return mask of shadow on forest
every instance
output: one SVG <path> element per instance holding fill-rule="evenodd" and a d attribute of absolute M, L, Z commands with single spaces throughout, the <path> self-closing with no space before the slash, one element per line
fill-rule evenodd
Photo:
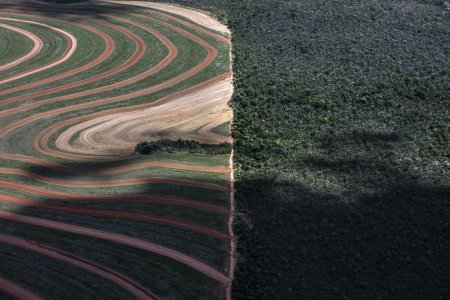
<path fill-rule="evenodd" d="M 333 148 L 338 152 L 347 146 L 357 150 L 345 157 L 330 153 L 329 157 L 310 157 L 305 159 L 303 165 L 337 177 L 347 179 L 345 195 L 284 180 L 257 178 L 236 182 L 236 200 L 238 213 L 235 229 L 240 251 L 249 254 L 242 259 L 238 256 L 238 269 L 234 291 L 234 299 L 447 299 L 450 295 L 450 226 L 450 185 L 432 185 L 430 178 L 419 178 L 407 170 L 399 170 L 385 158 L 401 139 L 401 135 L 384 135 L 365 133 L 355 133 L 344 136 L 336 136 L 325 139 L 322 146 Z M 365 185 L 368 189 L 356 189 L 356 185 Z"/>
<path fill-rule="evenodd" d="M 53 3 L 49 0 L 47 5 L 42 0 L 41 3 L 28 0 L 20 0 L 18 1 L 10 1 L 0 2 L 0 9 L 32 10 L 34 14 L 38 14 L 49 17 L 68 16 L 72 16 L 82 15 L 86 17 L 98 18 L 100 19 L 107 18 L 105 14 L 117 12 L 124 12 L 130 9 L 130 6 L 110 3 L 101 3 L 93 1 L 81 1 L 68 5 L 68 3 L 75 1 L 59 1 L 59 3 Z"/>
<path fill-rule="evenodd" d="M 450 295 L 450 257 L 447 252 L 450 247 L 450 186 L 431 185 L 429 178 L 419 178 L 412 176 L 408 170 L 400 170 L 383 158 L 391 151 L 386 142 L 395 148 L 401 137 L 354 133 L 344 137 L 335 137 L 324 140 L 323 147 L 342 148 L 349 146 L 361 150 L 344 159 L 306 158 L 303 165 L 340 176 L 354 178 L 346 188 L 350 191 L 360 183 L 370 187 L 370 192 L 356 188 L 352 194 L 342 195 L 285 180 L 257 178 L 236 182 L 236 200 L 238 212 L 235 229 L 240 251 L 248 253 L 244 260 L 238 255 L 238 270 L 236 277 L 234 299 L 441 299 Z M 105 166 L 92 163 L 66 163 L 67 167 L 93 167 L 92 176 L 97 176 Z M 31 167 L 29 171 L 42 175 L 50 175 L 47 168 Z M 23 208 L 19 214 L 34 214 L 32 209 Z M 77 180 L 76 176 L 59 174 L 59 176 Z M 151 192 L 144 187 L 143 193 Z M 360 182 L 362 176 L 365 182 Z"/>

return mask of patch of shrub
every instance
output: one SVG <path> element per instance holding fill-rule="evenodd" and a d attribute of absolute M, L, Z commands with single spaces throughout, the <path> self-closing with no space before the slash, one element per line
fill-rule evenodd
<path fill-rule="evenodd" d="M 184 140 L 180 139 L 176 140 L 165 139 L 161 138 L 160 140 L 139 142 L 135 148 L 135 152 L 140 154 L 147 155 L 158 152 L 167 152 L 186 151 L 190 153 L 200 153 L 210 155 L 229 154 L 231 151 L 231 144 L 227 143 L 216 144 L 212 144 L 200 143 L 196 141 L 192 140 Z"/>

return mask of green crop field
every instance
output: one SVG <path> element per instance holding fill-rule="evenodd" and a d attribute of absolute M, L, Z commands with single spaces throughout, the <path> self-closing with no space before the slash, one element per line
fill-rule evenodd
<path fill-rule="evenodd" d="M 227 34 L 206 28 L 185 17 L 164 11 L 136 6 L 102 3 L 87 3 L 70 6 L 27 1 L 5 1 L 0 2 L 0 252 L 2 263 L 0 269 L 0 297 L 7 299 L 11 296 L 51 299 L 224 299 L 230 296 L 231 235 L 230 226 L 230 153 L 216 155 L 180 149 L 142 155 L 133 152 L 136 142 L 121 152 L 103 150 L 98 153 L 85 151 L 93 148 L 81 146 L 86 133 L 95 128 L 98 123 L 80 128 L 79 124 L 112 115 L 168 106 L 179 97 L 186 97 L 230 78 L 230 42 Z M 229 118 L 209 129 L 216 139 L 229 140 Z M 198 135 L 208 123 L 201 119 L 192 132 Z M 69 130 L 68 145 L 61 146 L 60 140 Z M 183 106 L 176 117 L 168 115 L 168 119 L 183 119 Z M 165 136 L 164 128 L 154 134 Z"/>

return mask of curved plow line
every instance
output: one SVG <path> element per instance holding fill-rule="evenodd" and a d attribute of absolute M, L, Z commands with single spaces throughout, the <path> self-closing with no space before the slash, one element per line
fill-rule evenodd
<path fill-rule="evenodd" d="M 1 80 L 0 79 L 0 84 L 8 83 L 9 82 L 43 71 L 56 66 L 68 60 L 72 56 L 76 49 L 77 45 L 77 39 L 71 34 L 55 27 L 40 23 L 36 22 L 17 19 L 10 18 L 0 17 L 0 20 L 12 21 L 35 25 L 49 29 L 59 33 L 67 39 L 69 44 L 67 49 L 59 59 L 45 66 L 32 70 L 27 71 L 17 75 Z"/>
<path fill-rule="evenodd" d="M 175 59 L 177 55 L 177 50 L 175 45 L 158 31 L 151 28 L 129 20 L 118 17 L 110 16 L 110 18 L 136 26 L 153 35 L 161 41 L 167 47 L 169 54 L 163 60 L 154 67 L 141 74 L 128 79 L 111 84 L 106 86 L 68 95 L 44 100 L 26 105 L 20 106 L 20 111 L 33 109 L 48 104 L 68 100 L 109 90 L 122 87 L 148 76 L 152 75 L 162 69 Z M 132 57 L 128 59 L 125 63 L 113 69 L 93 77 L 53 88 L 19 96 L 9 99 L 0 101 L 0 105 L 5 105 L 14 102 L 26 99 L 30 97 L 39 97 L 63 91 L 69 89 L 74 88 L 106 78 L 124 71 L 133 66 L 144 56 L 146 48 L 145 42 L 137 35 L 123 27 L 102 21 L 95 21 L 98 23 L 115 29 L 123 33 L 129 37 L 137 44 L 137 48 Z M 18 112 L 19 107 L 17 107 L 0 112 L 0 116 Z M 98 63 L 85 68 L 87 69 L 99 64 Z"/>
<path fill-rule="evenodd" d="M 3 211 L 0 211 L 0 218 L 12 221 L 63 231 L 101 239 L 122 244 L 154 253 L 164 256 L 186 265 L 202 273 L 226 286 L 230 284 L 230 279 L 225 275 L 205 264 L 189 256 L 174 250 L 152 243 L 120 234 L 112 233 L 80 226 L 38 218 L 20 215 Z"/>
<path fill-rule="evenodd" d="M 191 208 L 221 214 L 227 214 L 230 212 L 227 208 L 203 202 L 171 196 L 145 195 L 82 195 L 62 192 L 45 189 L 27 185 L 22 183 L 0 180 L 0 187 L 12 189 L 33 194 L 57 199 L 65 201 L 82 202 L 95 202 L 118 203 L 128 203 L 132 202 L 149 203 L 157 203 L 174 205 Z"/>
<path fill-rule="evenodd" d="M 165 104 L 142 110 L 136 110 L 126 113 L 111 114 L 73 125 L 68 128 L 63 128 L 51 137 L 52 148 L 56 150 L 81 154 L 98 155 L 126 155 L 133 151 L 137 141 L 147 140 L 150 133 L 167 132 L 166 138 L 176 139 L 180 138 L 196 140 L 200 142 L 217 143 L 229 140 L 231 138 L 215 133 L 212 129 L 230 120 L 231 115 L 229 109 L 226 105 L 226 101 L 231 97 L 231 80 L 225 80 L 214 85 L 193 93 L 186 94 Z M 72 145 L 71 139 L 75 139 Z"/>
<path fill-rule="evenodd" d="M 66 159 L 86 161 L 100 161 L 105 162 L 123 160 L 133 158 L 133 154 L 118 156 L 117 155 L 113 156 L 91 156 L 74 153 L 68 153 L 50 149 L 47 142 L 50 137 L 65 127 L 74 125 L 81 122 L 105 116 L 116 113 L 130 112 L 139 109 L 154 107 L 168 102 L 172 100 L 195 91 L 200 90 L 208 86 L 212 86 L 221 81 L 230 78 L 231 73 L 226 73 L 194 86 L 169 95 L 147 104 L 142 104 L 112 109 L 105 110 L 87 115 L 73 118 L 55 123 L 45 129 L 36 136 L 32 147 L 41 153 L 54 157 Z M 5 154 L 0 152 L 0 157 L 6 157 Z M 14 156 L 8 154 L 8 159 Z M 229 172 L 228 167 L 226 172 Z"/>
<path fill-rule="evenodd" d="M 69 77 L 90 69 L 102 63 L 107 59 L 108 59 L 115 49 L 115 42 L 111 37 L 99 29 L 79 23 L 73 22 L 47 17 L 39 17 L 40 19 L 52 21 L 82 28 L 102 38 L 105 44 L 105 49 L 101 55 L 94 60 L 82 66 L 57 75 L 19 86 L 6 89 L 0 92 L 0 96 L 5 95 L 26 89 L 34 88 L 51 82 Z M 44 95 L 46 91 L 50 91 L 49 93 L 59 92 L 58 88 L 54 88 L 23 95 L 0 101 L 0 105 L 6 105 L 18 101 L 27 99 L 33 97 Z M 94 23 L 100 24 L 104 23 L 108 26 L 120 32 L 122 28 L 116 25 L 81 16 L 75 16 Z M 142 45 L 144 41 L 132 34 L 130 36 L 135 37 L 134 42 L 138 45 Z M 17 13 L 9 13 L 10 15 L 23 16 L 23 14 Z M 8 110 L 11 114 L 14 110 Z"/>
<path fill-rule="evenodd" d="M 186 89 L 174 93 L 159 99 L 151 103 L 147 103 L 128 107 L 115 108 L 88 115 L 82 116 L 71 120 L 70 124 L 60 124 L 61 127 L 86 120 L 91 118 L 114 113 L 125 112 L 136 109 L 142 109 L 162 104 L 170 101 L 175 98 L 187 93 L 190 93 L 230 77 L 231 73 L 226 73 L 219 76 Z M 89 169 L 82 169 L 69 167 L 55 163 L 49 162 L 45 160 L 33 157 L 16 154 L 6 153 L 0 152 L 0 158 L 9 159 L 34 164 L 42 167 L 49 168 L 53 170 L 62 171 L 70 173 L 78 173 L 85 174 L 90 172 Z M 174 168 L 181 168 L 181 166 L 177 164 L 162 162 L 144 162 L 133 165 L 114 167 L 115 168 L 105 169 L 103 174 L 112 174 L 130 170 L 133 166 L 137 165 L 138 167 L 143 168 L 157 164 L 163 167 Z M 222 172 L 222 168 L 210 167 L 195 165 L 184 165 L 184 169 L 205 172 Z M 115 161 L 127 159 L 131 157 L 115 157 L 110 160 Z M 53 132 L 48 133 L 49 136 L 58 130 L 56 128 Z M 30 177 L 34 177 L 30 171 Z M 99 161 L 96 159 L 92 159 L 92 161 Z M 225 172 L 229 172 L 228 167 Z"/>
<path fill-rule="evenodd" d="M 176 169 L 188 171 L 194 171 L 210 173 L 230 173 L 230 167 L 213 167 L 200 165 L 186 164 L 174 162 L 158 161 L 147 161 L 135 163 L 131 163 L 123 166 L 103 168 L 83 168 L 71 167 L 52 162 L 42 159 L 14 154 L 10 154 L 14 160 L 38 165 L 43 168 L 50 169 L 56 171 L 61 171 L 73 174 L 74 172 L 78 175 L 88 175 L 93 173 L 101 175 L 108 175 L 122 173 L 139 169 L 154 167 L 159 167 L 163 168 Z M 116 161 L 120 161 L 119 157 Z"/>
<path fill-rule="evenodd" d="M 152 14 L 155 14 L 171 20 L 183 25 L 187 27 L 214 38 L 227 44 L 231 44 L 230 40 L 218 34 L 216 34 L 212 33 L 207 30 L 195 25 L 172 16 L 162 13 L 155 11 L 151 11 Z M 42 94 L 29 94 L 25 95 L 14 98 L 14 101 L 17 101 L 25 99 L 28 97 L 33 97 L 42 96 Z M 47 92 L 44 94 L 49 94 L 54 92 L 56 91 L 50 91 L 52 92 Z M 94 79 L 93 77 L 92 80 L 99 80 L 99 78 Z M 4 95 L 4 91 L 2 94 L 0 91 L 0 95 Z M 0 101 L 0 105 L 4 102 Z M 154 34 L 155 36 L 159 36 L 155 33 Z M 151 10 L 148 10 L 144 12 L 148 12 Z M 58 87 L 58 89 L 56 92 L 60 91 Z M 169 49 L 170 47 L 166 45 Z M 161 37 L 165 38 L 164 36 Z"/>
<path fill-rule="evenodd" d="M 122 211 L 112 210 L 94 209 L 62 205 L 51 204 L 43 202 L 26 199 L 8 195 L 0 195 L 0 202 L 4 202 L 27 207 L 42 208 L 62 212 L 86 215 L 90 216 L 114 218 L 121 218 L 136 221 L 151 223 L 155 223 L 163 225 L 175 227 L 194 232 L 218 239 L 222 240 L 229 241 L 230 237 L 225 233 L 215 230 L 196 224 L 179 220 L 172 218 L 168 218 L 138 213 Z"/>
<path fill-rule="evenodd" d="M 2 277 L 0 277 L 0 290 L 1 290 L 13 296 L 18 299 L 23 300 L 43 300 L 44 298 L 13 282 L 9 280 Z"/>
<path fill-rule="evenodd" d="M 150 291 L 144 287 L 118 272 L 104 266 L 96 262 L 78 257 L 70 253 L 53 248 L 40 244 L 26 240 L 7 235 L 0 235 L 0 243 L 11 245 L 20 248 L 32 251 L 73 265 L 92 273 L 96 274 L 113 282 L 131 293 L 138 299 L 158 299 L 158 297 Z M 42 299 L 40 298 L 30 298 L 27 294 L 26 297 L 19 298 L 28 300 L 35 299 Z M 0 279 L 0 288 L 3 286 L 1 278 Z"/>
<path fill-rule="evenodd" d="M 104 104 L 108 104 L 146 95 L 174 85 L 196 74 L 208 66 L 217 56 L 217 50 L 207 43 L 194 35 L 182 29 L 176 27 L 167 23 L 160 21 L 156 22 L 165 25 L 169 28 L 181 33 L 195 41 L 199 44 L 207 49 L 208 53 L 206 58 L 198 65 L 190 70 L 183 73 L 165 82 L 142 90 L 133 92 L 128 94 L 109 98 L 96 100 L 86 103 L 82 103 L 71 106 L 48 111 L 28 117 L 17 122 L 8 125 L 3 128 L 0 134 L 0 138 L 13 130 L 24 125 L 49 116 L 54 116 L 61 113 L 73 111 L 88 107 L 96 106 Z M 59 101 L 71 99 L 70 98 L 63 97 Z M 157 19 L 149 18 L 151 20 L 155 20 Z M 159 68 L 164 67 L 159 65 Z"/>
<path fill-rule="evenodd" d="M 142 73 L 132 77 L 109 85 L 58 97 L 46 99 L 41 101 L 16 107 L 0 112 L 0 116 L 7 115 L 32 109 L 43 106 L 47 104 L 70 100 L 83 97 L 110 90 L 120 88 L 146 78 L 160 71 L 166 67 L 176 58 L 178 53 L 175 45 L 163 35 L 159 32 L 151 28 L 129 20 L 118 17 L 111 17 L 111 18 L 136 26 L 152 34 L 156 37 L 167 47 L 169 54 L 160 62 L 155 66 Z M 78 87 L 95 81 L 100 80 L 119 73 L 136 64 L 145 55 L 146 46 L 144 42 L 141 38 L 125 28 L 116 27 L 125 34 L 133 39 L 138 45 L 138 51 L 128 60 L 124 64 L 106 72 L 93 77 L 47 90 L 40 91 L 1 101 L 0 106 L 32 97 L 38 97 L 69 89 Z"/>
<path fill-rule="evenodd" d="M 229 188 L 216 184 L 186 179 L 164 178 L 153 177 L 151 178 L 145 178 L 129 179 L 105 181 L 76 181 L 51 178 L 46 177 L 30 172 L 16 169 L 0 168 L 0 174 L 18 175 L 43 183 L 67 187 L 92 188 L 122 186 L 127 186 L 148 184 L 161 183 L 180 185 L 223 192 L 230 192 Z"/>
<path fill-rule="evenodd" d="M 198 32 L 202 33 L 227 44 L 231 44 L 231 42 L 228 38 L 213 32 L 216 30 L 210 30 L 203 27 L 209 27 L 205 25 L 202 27 L 196 25 L 196 20 L 191 19 L 185 15 L 182 15 L 176 12 L 166 10 L 166 12 L 173 14 L 178 15 L 184 18 L 190 19 L 192 23 L 188 22 L 184 20 L 162 12 L 162 10 L 156 7 L 148 7 L 148 6 L 122 2 L 118 1 L 104 1 L 107 3 L 119 4 L 127 7 L 132 6 L 138 8 L 138 7 L 144 12 L 150 12 L 157 15 L 162 16 L 162 17 L 176 22 L 192 29 Z M 45 7 L 45 10 L 57 10 L 59 11 L 64 10 L 65 6 L 73 6 L 90 8 L 88 7 L 90 6 L 83 3 L 65 3 L 63 8 L 53 7 Z M 29 1 L 35 3 L 40 6 L 35 8 L 42 8 L 42 4 L 51 5 L 47 2 L 44 2 L 32 0 Z M 111 6 L 111 10 L 115 10 L 120 11 L 120 9 L 115 8 Z M 98 3 L 101 5 L 108 7 L 105 3 Z M 144 8 L 144 10 L 141 9 Z"/>
<path fill-rule="evenodd" d="M 228 278 L 225 278 L 226 281 L 228 281 Z M 73 225 L 68 225 L 71 226 Z M 223 276 L 222 273 L 221 275 Z M 61 222 L 60 224 L 62 224 Z M 159 245 L 158 247 L 160 247 Z M 51 222 L 51 221 L 50 220 L 50 222 Z M 88 230 L 89 230 L 89 229 L 88 228 Z M 138 241 L 139 241 L 139 240 L 138 239 Z M 219 274 L 220 274 L 220 273 L 219 272 Z"/>
<path fill-rule="evenodd" d="M 149 183 L 158 183 L 158 182 L 174 184 L 178 184 L 226 192 L 230 191 L 228 188 L 214 184 L 195 181 L 191 181 L 159 178 L 149 178 L 150 179 L 127 180 L 118 181 L 110 182 L 112 181 L 100 182 L 106 186 L 113 184 L 117 186 L 128 185 L 133 185 Z M 0 173 L 10 174 L 24 176 L 33 180 L 48 184 L 65 186 L 92 187 L 94 183 L 90 182 L 73 182 L 61 180 L 49 178 L 26 171 L 11 169 L 6 169 L 0 169 Z M 51 167 L 51 169 L 74 173 L 78 173 L 78 169 L 54 164 L 49 165 L 49 162 L 44 160 L 20 155 L 8 154 L 8 158 L 11 157 L 15 160 L 28 162 L 45 167 Z M 216 80 L 220 80 L 229 76 L 229 74 L 225 74 L 209 81 L 203 82 L 198 85 L 162 98 L 152 105 L 157 105 L 171 100 L 171 98 L 176 97 L 185 92 L 190 92 L 196 89 L 215 82 Z M 134 166 L 130 165 L 105 170 L 107 174 L 128 170 Z M 128 107 L 126 108 L 120 108 L 101 112 L 105 114 L 129 109 Z M 150 165 L 154 165 L 155 162 L 144 162 L 136 164 L 141 167 L 145 167 Z M 179 168 L 180 166 L 176 164 L 170 166 L 163 162 L 156 162 L 157 164 L 162 163 L 162 167 L 170 167 Z M 206 171 L 211 171 L 202 166 L 195 166 L 195 170 Z M 193 165 L 184 165 L 190 169 Z M 90 118 L 90 115 L 82 117 L 85 118 Z M 88 170 L 83 170 L 84 173 L 88 173 Z M 144 104 L 144 106 L 151 106 L 150 104 Z M 0 156 L 5 156 L 5 154 L 0 153 Z"/>
<path fill-rule="evenodd" d="M 4 65 L 0 66 L 0 71 L 3 71 L 13 67 L 20 64 L 25 61 L 30 59 L 37 55 L 42 50 L 43 44 L 42 40 L 32 33 L 28 31 L 18 28 L 5 24 L 0 23 L 0 27 L 2 27 L 16 32 L 20 34 L 24 35 L 32 41 L 34 45 L 30 52 L 23 56 L 11 62 Z"/>
<path fill-rule="evenodd" d="M 162 17 L 176 22 L 194 30 L 200 33 L 204 34 L 224 43 L 228 45 L 232 45 L 230 39 L 219 34 L 214 33 L 208 30 L 191 23 L 185 21 L 181 19 L 168 15 L 156 10 L 151 9 L 151 14 L 155 14 Z M 149 12 L 149 10 L 142 10 L 139 12 Z"/>
<path fill-rule="evenodd" d="M 217 56 L 217 50 L 206 42 L 192 34 L 174 26 L 166 23 L 170 28 L 187 36 L 208 50 L 208 55 L 203 62 L 189 71 L 179 75 L 172 79 L 160 84 L 141 91 L 133 92 L 127 95 L 119 96 L 108 100 L 110 101 L 119 101 L 144 95 L 145 94 L 155 92 L 161 89 L 172 85 L 188 78 L 199 72 L 214 61 Z M 64 152 L 59 152 L 48 148 L 46 142 L 50 135 L 67 125 L 57 127 L 55 124 L 47 128 L 52 133 L 44 131 L 36 137 L 34 144 L 35 149 L 50 156 L 76 160 L 86 160 L 93 159 L 91 155 L 75 154 L 71 154 Z M 163 25 L 165 22 L 149 17 L 131 13 L 128 15 L 130 15 L 155 22 Z M 106 155 L 101 160 L 107 160 L 112 159 Z M 95 103 L 103 100 L 97 100 L 88 103 Z M 98 155 L 95 159 L 95 161 L 99 159 Z M 95 116 L 91 114 L 91 118 Z M 117 156 L 113 156 L 115 160 Z M 70 120 L 66 121 L 70 123 Z"/>
<path fill-rule="evenodd" d="M 208 171 L 217 172 L 228 172 L 228 169 L 226 168 L 218 168 L 202 167 L 202 171 L 210 172 Z M 183 167 L 179 165 L 175 168 L 188 169 L 191 169 L 189 165 L 185 165 L 185 167 L 183 168 Z M 140 164 L 140 167 L 146 167 L 147 165 L 149 166 L 153 163 L 151 162 L 144 164 Z M 171 167 L 166 165 L 165 167 Z M 198 170 L 198 167 L 194 169 Z"/>
<path fill-rule="evenodd" d="M 182 29 L 150 17 L 145 18 L 158 23 L 165 23 L 168 27 L 189 37 L 203 46 L 208 50 L 208 55 L 200 64 L 193 68 L 165 82 L 142 90 L 123 95 L 110 98 L 102 99 L 61 108 L 33 115 L 4 127 L 0 133 L 0 137 L 4 136 L 15 129 L 40 119 L 71 111 L 79 110 L 79 109 L 117 102 L 145 95 L 169 87 L 182 81 L 196 74 L 205 68 L 213 62 L 217 55 L 217 50 L 206 42 L 192 34 Z M 13 159 L 13 157 L 1 152 L 0 157 L 8 159 Z M 86 156 L 80 155 L 74 155 L 79 159 L 86 159 Z M 35 141 L 35 143 L 40 140 L 39 135 Z M 61 153 L 59 156 L 68 157 Z M 114 157 L 115 161 L 118 157 Z M 94 160 L 98 161 L 98 157 Z"/>

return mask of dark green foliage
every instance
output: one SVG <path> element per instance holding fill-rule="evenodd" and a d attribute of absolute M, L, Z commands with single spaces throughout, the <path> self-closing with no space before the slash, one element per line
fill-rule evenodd
<path fill-rule="evenodd" d="M 234 299 L 443 299 L 450 297 L 450 230 L 449 143 L 450 59 L 450 11 L 439 0 L 340 0 L 334 1 L 312 0 L 177 0 L 172 2 L 207 9 L 214 7 L 225 12 L 233 35 L 235 93 L 232 101 L 235 117 L 232 130 L 235 141 L 237 262 L 236 279 L 233 286 Z"/>
<path fill-rule="evenodd" d="M 166 151 L 164 152 L 186 151 L 190 153 L 202 153 L 212 155 L 227 154 L 231 152 L 231 145 L 228 143 L 214 144 L 210 144 L 200 143 L 196 141 L 192 140 L 185 140 L 179 139 L 175 141 L 167 139 L 161 139 L 154 141 L 146 142 L 146 141 L 138 143 L 135 148 L 135 152 L 141 154 L 147 155 L 152 153 L 161 152 Z"/>

